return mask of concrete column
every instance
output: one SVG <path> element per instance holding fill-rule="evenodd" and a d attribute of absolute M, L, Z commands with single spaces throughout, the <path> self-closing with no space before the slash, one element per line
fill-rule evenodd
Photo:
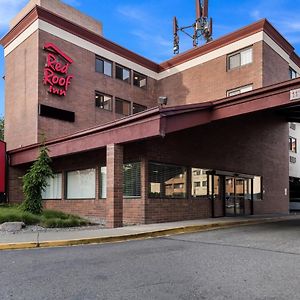
<path fill-rule="evenodd" d="M 106 146 L 106 154 L 107 176 L 107 187 L 106 210 L 106 227 L 110 228 L 123 227 L 123 146 L 115 144 L 111 144 Z"/>

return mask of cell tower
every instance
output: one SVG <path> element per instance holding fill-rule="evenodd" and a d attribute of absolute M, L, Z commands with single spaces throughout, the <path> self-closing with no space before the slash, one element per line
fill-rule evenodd
<path fill-rule="evenodd" d="M 176 17 L 174 17 L 173 22 L 174 45 L 173 48 L 174 54 L 179 54 L 179 34 L 178 36 L 179 31 L 184 33 L 193 39 L 193 47 L 197 47 L 199 43 L 200 38 L 203 38 L 206 42 L 206 43 L 212 40 L 212 18 L 208 19 L 208 0 L 196 0 L 196 19 L 193 24 L 189 26 L 179 27 L 178 22 Z"/>

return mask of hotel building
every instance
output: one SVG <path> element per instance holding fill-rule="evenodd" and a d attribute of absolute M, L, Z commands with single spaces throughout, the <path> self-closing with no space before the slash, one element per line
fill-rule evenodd
<path fill-rule="evenodd" d="M 11 204 L 23 201 L 21 177 L 37 157 L 40 144 L 44 135 L 55 175 L 43 195 L 45 207 L 86 216 L 109 227 L 116 227 L 124 224 L 147 223 L 227 216 L 276 213 L 289 213 L 289 171 L 294 178 L 300 177 L 300 169 L 295 168 L 298 162 L 297 151 L 300 89 L 300 60 L 293 47 L 268 21 L 264 19 L 232 33 L 178 55 L 165 62 L 157 63 L 143 57 L 106 39 L 102 34 L 102 24 L 58 0 L 32 0 L 11 22 L 9 31 L 1 40 L 5 57 L 5 139 L 9 156 L 8 200 Z M 162 96 L 168 98 L 165 106 L 157 100 Z"/>

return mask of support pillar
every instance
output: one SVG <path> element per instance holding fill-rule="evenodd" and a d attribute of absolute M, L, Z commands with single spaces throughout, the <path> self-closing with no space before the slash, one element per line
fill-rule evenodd
<path fill-rule="evenodd" d="M 123 227 L 123 146 L 115 144 L 111 144 L 106 146 L 106 155 L 107 177 L 107 187 L 106 210 L 106 227 L 110 228 Z"/>

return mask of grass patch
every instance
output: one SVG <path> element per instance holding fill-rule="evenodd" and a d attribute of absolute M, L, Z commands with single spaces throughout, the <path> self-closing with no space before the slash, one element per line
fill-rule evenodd
<path fill-rule="evenodd" d="M 26 212 L 21 211 L 17 206 L 0 206 L 0 224 L 7 222 L 23 222 L 27 225 L 39 225 L 43 227 L 50 228 L 63 228 L 72 227 L 85 226 L 90 224 L 90 222 L 78 216 L 73 215 L 51 210 L 44 210 L 41 215 L 37 215 Z"/>

